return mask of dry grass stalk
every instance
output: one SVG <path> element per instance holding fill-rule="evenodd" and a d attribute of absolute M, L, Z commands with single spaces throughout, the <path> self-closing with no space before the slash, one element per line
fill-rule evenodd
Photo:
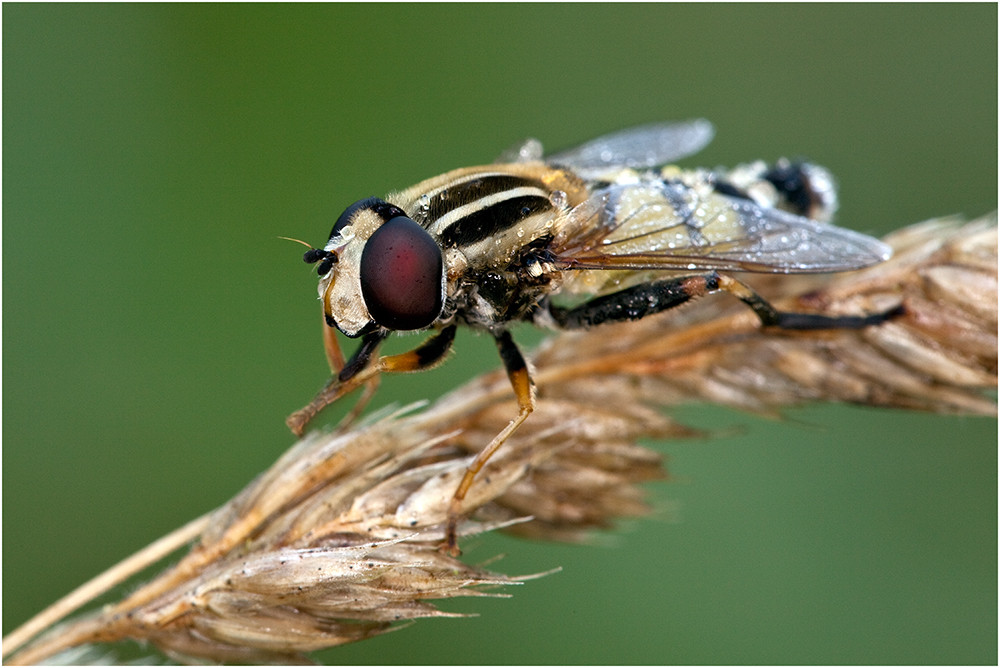
<path fill-rule="evenodd" d="M 534 357 L 539 409 L 487 465 L 466 499 L 465 535 L 501 527 L 548 539 L 579 540 L 588 530 L 646 510 L 638 483 L 663 476 L 659 456 L 635 444 L 640 437 L 674 438 L 694 435 L 653 408 L 700 400 L 765 413 L 806 401 L 842 401 L 952 413 L 995 415 L 997 406 L 985 391 L 997 384 L 997 223 L 995 214 L 966 225 L 954 219 L 930 221 L 889 236 L 897 255 L 886 264 L 832 279 L 783 277 L 754 283 L 784 308 L 857 313 L 883 310 L 902 301 L 906 314 L 882 326 L 859 331 L 787 332 L 760 329 L 752 314 L 719 298 L 684 311 L 552 338 Z M 383 633 L 402 620 L 443 615 L 428 600 L 491 594 L 496 587 L 521 581 L 455 560 L 438 551 L 449 500 L 470 456 L 508 421 L 515 411 L 505 376 L 492 372 L 422 410 L 399 410 L 339 433 L 310 433 L 227 505 L 164 541 L 154 556 L 198 536 L 195 547 L 174 566 L 120 602 L 50 630 L 12 656 L 10 663 L 34 663 L 70 647 L 129 638 L 151 641 L 178 660 L 254 662 L 304 661 L 303 653 Z M 19 648 L 35 628 L 5 638 L 4 654 Z M 104 584 L 86 590 L 52 617 L 99 593 Z M 131 570 L 123 568 L 109 580 L 119 580 Z"/>

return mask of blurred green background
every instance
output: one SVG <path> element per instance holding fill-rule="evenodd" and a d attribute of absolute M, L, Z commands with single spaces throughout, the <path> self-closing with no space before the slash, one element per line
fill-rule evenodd
<path fill-rule="evenodd" d="M 555 150 L 639 122 L 704 116 L 718 128 L 714 144 L 686 164 L 709 166 L 804 155 L 832 169 L 841 186 L 840 224 L 876 234 L 941 214 L 990 212 L 997 202 L 997 5 L 85 5 L 3 5 L 3 629 L 5 633 L 80 583 L 180 524 L 223 503 L 293 442 L 282 421 L 325 381 L 313 273 L 282 235 L 321 243 L 344 206 L 455 167 L 484 163 L 527 135 Z M 519 575 L 562 566 L 562 572 L 511 590 L 512 599 L 447 601 L 447 610 L 481 613 L 478 618 L 423 621 L 396 633 L 319 655 L 330 663 L 777 663 L 995 663 L 997 659 L 997 421 L 818 405 L 793 411 L 784 423 L 708 408 L 685 408 L 679 416 L 700 427 L 739 426 L 740 433 L 716 440 L 659 444 L 677 481 L 649 486 L 654 516 L 629 522 L 591 547 L 549 545 L 493 536 L 464 545 L 471 562 L 508 554 L 495 568 Z M 384 381 L 377 403 L 433 397 L 498 363 L 491 341 L 463 332 L 449 364 L 430 373 Z"/>

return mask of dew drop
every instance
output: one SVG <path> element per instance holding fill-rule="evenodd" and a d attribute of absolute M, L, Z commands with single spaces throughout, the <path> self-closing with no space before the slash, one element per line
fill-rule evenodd
<path fill-rule="evenodd" d="M 549 196 L 550 203 L 556 208 L 561 209 L 565 207 L 567 203 L 567 196 L 565 192 L 561 190 L 553 190 Z"/>
<path fill-rule="evenodd" d="M 418 200 L 417 210 L 416 215 L 421 219 L 425 219 L 429 211 L 430 205 L 430 197 L 426 194 L 422 194 Z"/>

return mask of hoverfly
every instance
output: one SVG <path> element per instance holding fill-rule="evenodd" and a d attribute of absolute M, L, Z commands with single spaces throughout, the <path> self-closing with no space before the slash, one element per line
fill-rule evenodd
<path fill-rule="evenodd" d="M 334 376 L 313 402 L 288 418 L 289 427 L 298 435 L 318 410 L 363 384 L 371 395 L 380 372 L 416 371 L 442 362 L 461 324 L 492 334 L 517 399 L 518 414 L 472 461 L 451 500 L 444 547 L 457 555 L 456 534 L 461 504 L 478 471 L 533 410 L 536 401 L 527 366 L 507 328 L 518 320 L 565 329 L 643 318 L 712 292 L 727 291 L 752 308 L 764 326 L 792 329 L 859 328 L 883 322 L 897 311 L 844 317 L 778 311 L 743 282 L 724 272 L 798 273 L 851 271 L 886 260 L 892 251 L 875 238 L 827 224 L 837 204 L 831 175 L 809 163 L 748 164 L 729 171 L 691 170 L 660 166 L 694 153 L 712 140 L 713 127 L 705 120 L 647 125 L 600 137 L 577 148 L 543 158 L 540 142 L 532 139 L 505 154 L 497 164 L 453 170 L 382 198 L 372 197 L 355 202 L 339 216 L 324 247 L 306 251 L 304 261 L 317 265 L 326 351 Z M 379 357 L 379 345 L 394 331 L 430 330 L 433 335 L 409 353 Z M 334 330 L 362 341 L 353 356 L 345 363 Z"/>

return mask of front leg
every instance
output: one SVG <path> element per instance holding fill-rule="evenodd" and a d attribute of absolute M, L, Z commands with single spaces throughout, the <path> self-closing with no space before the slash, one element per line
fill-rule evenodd
<path fill-rule="evenodd" d="M 377 361 L 376 366 L 379 371 L 394 372 L 407 372 L 424 370 L 432 368 L 441 362 L 451 348 L 456 334 L 456 325 L 450 325 L 428 339 L 416 349 L 402 354 L 382 357 Z"/>
<path fill-rule="evenodd" d="M 349 421 L 354 419 L 364 408 L 373 395 L 381 372 L 401 372 L 416 371 L 431 368 L 442 360 L 450 349 L 454 339 L 456 328 L 452 325 L 428 339 L 419 347 L 406 353 L 381 357 L 371 362 L 382 342 L 390 333 L 385 329 L 365 335 L 357 351 L 329 381 L 307 406 L 288 417 L 286 423 L 296 436 L 301 436 L 308 423 L 324 408 L 363 384 L 366 389 L 360 400 L 345 419 Z"/>
<path fill-rule="evenodd" d="M 508 332 L 504 331 L 495 336 L 499 352 L 516 397 L 518 405 L 518 414 L 494 439 L 479 452 L 467 468 L 450 502 L 447 519 L 445 542 L 440 549 L 456 557 L 461 553 L 457 544 L 457 525 L 461 515 L 461 506 L 477 474 L 514 431 L 524 422 L 534 409 L 535 403 L 534 389 L 525 360 Z"/>
<path fill-rule="evenodd" d="M 330 348 L 327 346 L 327 355 L 333 369 L 334 374 L 308 405 L 290 415 L 286 420 L 286 424 L 295 435 L 301 437 L 308 423 L 324 408 L 365 383 L 368 388 L 359 403 L 361 408 L 356 408 L 350 415 L 356 415 L 372 395 L 377 384 L 377 373 L 360 374 L 362 370 L 369 366 L 372 357 L 377 351 L 381 343 L 387 337 L 388 332 L 377 331 L 366 335 L 354 355 L 338 370 L 334 364 L 334 360 L 330 355 Z M 333 339 L 332 333 L 328 338 L 325 332 L 324 339 Z"/>

